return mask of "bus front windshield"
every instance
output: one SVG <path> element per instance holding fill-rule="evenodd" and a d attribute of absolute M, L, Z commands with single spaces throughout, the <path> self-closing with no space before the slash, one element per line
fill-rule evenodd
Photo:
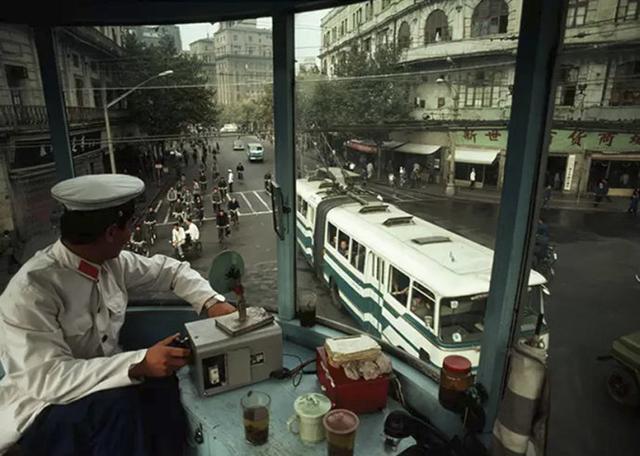
<path fill-rule="evenodd" d="M 446 343 L 479 342 L 484 328 L 484 316 L 486 308 L 487 298 L 486 294 L 472 296 L 448 298 L 442 298 L 440 302 L 439 329 L 439 336 L 442 341 Z"/>

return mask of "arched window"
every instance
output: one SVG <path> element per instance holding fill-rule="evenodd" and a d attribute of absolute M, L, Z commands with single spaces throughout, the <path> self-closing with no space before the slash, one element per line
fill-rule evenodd
<path fill-rule="evenodd" d="M 425 35 L 424 40 L 425 44 L 451 40 L 451 36 L 448 24 L 448 19 L 444 11 L 438 9 L 432 12 L 428 17 L 425 24 Z"/>
<path fill-rule="evenodd" d="M 398 29 L 397 44 L 399 49 L 402 50 L 409 48 L 411 39 L 410 32 L 410 28 L 409 24 L 405 21 L 400 26 L 399 31 Z"/>
<path fill-rule="evenodd" d="M 509 13 L 507 3 L 503 0 L 482 0 L 475 8 L 472 16 L 471 29 L 471 37 L 477 37 L 502 33 L 507 33 L 508 17 Z"/>

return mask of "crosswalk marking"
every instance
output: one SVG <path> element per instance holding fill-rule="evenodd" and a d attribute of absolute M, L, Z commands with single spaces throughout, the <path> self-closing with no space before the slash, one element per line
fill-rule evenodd
<path fill-rule="evenodd" d="M 247 205 L 253 214 L 255 211 L 253 207 L 247 198 L 244 194 L 245 193 L 240 193 L 240 194 L 245 201 Z"/>
<path fill-rule="evenodd" d="M 267 210 L 271 211 L 271 209 L 267 203 L 262 199 L 256 191 L 253 192 L 255 195 L 267 209 Z"/>

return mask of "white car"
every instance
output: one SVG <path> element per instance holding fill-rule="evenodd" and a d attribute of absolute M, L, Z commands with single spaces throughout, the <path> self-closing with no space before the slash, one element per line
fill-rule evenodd
<path fill-rule="evenodd" d="M 230 123 L 232 124 L 224 124 L 222 128 L 220 129 L 220 133 L 235 133 L 238 131 L 238 127 L 236 124 Z"/>
<path fill-rule="evenodd" d="M 233 142 L 233 150 L 244 150 L 244 144 L 242 141 L 238 140 L 237 140 Z"/>

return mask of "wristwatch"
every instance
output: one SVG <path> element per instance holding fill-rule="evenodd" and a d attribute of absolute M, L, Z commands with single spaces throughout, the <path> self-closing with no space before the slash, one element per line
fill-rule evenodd
<path fill-rule="evenodd" d="M 223 302 L 226 302 L 226 297 L 221 294 L 217 294 L 213 296 L 213 299 L 209 299 L 204 303 L 205 310 L 207 310 L 216 304 Z"/>

